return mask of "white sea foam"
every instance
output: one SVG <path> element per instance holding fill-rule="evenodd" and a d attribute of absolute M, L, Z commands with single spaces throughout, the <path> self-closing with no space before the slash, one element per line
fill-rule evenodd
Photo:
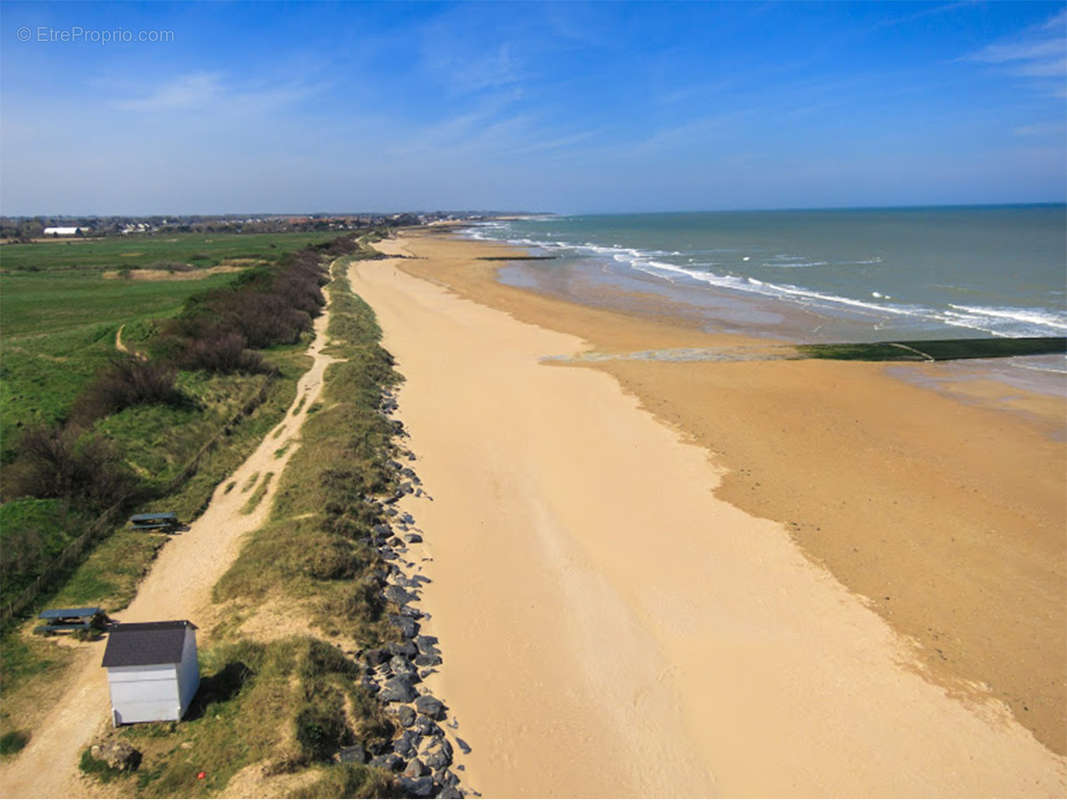
<path fill-rule="evenodd" d="M 975 307 L 950 304 L 950 307 L 966 314 L 1002 320 L 1052 328 L 1058 330 L 1067 331 L 1067 313 L 1029 308 L 1025 309 L 1001 307 Z"/>
<path fill-rule="evenodd" d="M 869 317 L 874 314 L 876 328 L 889 319 L 914 320 L 911 324 L 934 323 L 973 330 L 996 336 L 1060 335 L 1067 330 L 1067 313 L 1045 309 L 950 305 L 942 309 L 922 305 L 891 302 L 894 296 L 880 291 L 871 291 L 870 296 L 874 301 L 839 295 L 787 283 L 774 283 L 753 277 L 718 273 L 708 268 L 725 266 L 720 262 L 697 260 L 701 254 L 737 253 L 737 249 L 727 248 L 676 250 L 643 250 L 612 243 L 550 241 L 526 237 L 511 238 L 512 228 L 489 224 L 467 230 L 467 235 L 479 239 L 501 239 L 518 246 L 539 248 L 552 252 L 568 251 L 579 257 L 584 255 L 609 259 L 642 272 L 674 282 L 679 279 L 825 309 L 840 308 Z M 783 253 L 765 257 L 761 264 L 765 268 L 799 269 L 827 266 L 829 262 Z M 862 260 L 834 262 L 832 266 L 849 265 L 871 265 L 883 263 L 881 256 Z M 685 258 L 685 267 L 665 260 Z M 743 256 L 740 261 L 748 262 L 753 256 Z"/>

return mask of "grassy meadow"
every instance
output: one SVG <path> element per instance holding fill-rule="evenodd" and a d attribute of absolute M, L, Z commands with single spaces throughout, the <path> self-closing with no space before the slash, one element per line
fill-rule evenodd
<path fill-rule="evenodd" d="M 214 589 L 215 602 L 225 605 L 224 621 L 212 632 L 212 645 L 201 652 L 202 684 L 196 703 L 183 724 L 132 725 L 116 733 L 143 752 L 141 767 L 133 774 L 114 773 L 86 751 L 81 766 L 86 775 L 108 785 L 104 792 L 121 796 L 210 796 L 220 794 L 233 776 L 247 766 L 263 763 L 263 775 L 292 776 L 293 796 L 388 796 L 393 790 L 392 777 L 380 768 L 335 762 L 337 748 L 352 743 L 382 747 L 395 730 L 374 697 L 356 682 L 360 668 L 345 652 L 385 643 L 394 635 L 385 616 L 394 609 L 381 594 L 382 561 L 368 541 L 384 510 L 374 498 L 394 489 L 392 424 L 377 412 L 382 390 L 398 381 L 371 310 L 349 290 L 345 274 L 349 258 L 335 262 L 330 330 L 332 354 L 344 360 L 328 367 L 323 398 L 306 424 L 289 470 L 273 477 L 280 489 L 267 523 L 250 537 L 239 558 Z M 184 521 L 200 513 L 214 488 L 274 429 L 295 397 L 296 380 L 308 365 L 305 333 L 298 342 L 258 351 L 273 371 L 259 374 L 221 374 L 181 370 L 176 384 L 190 403 L 134 405 L 94 422 L 93 432 L 120 446 L 127 466 L 158 493 L 153 506 L 175 510 Z M 77 660 L 73 649 L 27 634 L 29 624 L 9 629 L 0 645 L 2 668 L 0 731 L 7 757 L 32 738 L 35 724 L 61 693 L 64 675 Z M 41 605 L 99 605 L 112 612 L 127 605 L 166 535 L 115 528 L 60 585 L 39 600 Z M 0 515 L 13 526 L 51 532 L 45 539 L 54 551 L 85 521 L 73 504 L 57 499 L 26 498 L 0 504 Z M 304 629 L 274 640 L 242 631 L 264 610 L 306 620 Z M 131 346 L 147 345 L 160 319 L 146 307 L 140 319 L 108 317 L 111 347 L 117 324 L 125 324 Z M 187 299 L 175 292 L 166 313 L 178 315 Z M 206 282 L 182 281 L 183 288 Z"/>
<path fill-rule="evenodd" d="M 182 234 L 163 237 L 130 237 L 99 239 L 74 239 L 0 246 L 0 321 L 4 344 L 0 354 L 0 463 L 10 462 L 20 430 L 30 424 L 63 421 L 82 386 L 115 354 L 115 334 L 123 325 L 123 343 L 136 350 L 157 332 L 159 321 L 177 315 L 192 295 L 231 284 L 234 274 L 209 274 L 202 270 L 237 260 L 237 266 L 276 261 L 281 255 L 334 238 L 331 234 L 231 234 Z M 122 276 L 122 270 L 173 269 L 168 278 L 149 281 Z"/>
<path fill-rule="evenodd" d="M 330 353 L 342 360 L 327 369 L 322 406 L 304 425 L 300 445 L 286 471 L 273 477 L 280 487 L 267 522 L 249 537 L 237 560 L 214 588 L 214 600 L 223 608 L 222 621 L 211 633 L 211 645 L 201 650 L 202 689 L 182 725 L 165 723 L 128 726 L 114 733 L 142 752 L 141 765 L 132 775 L 115 772 L 85 753 L 80 767 L 115 796 L 219 796 L 234 776 L 249 766 L 265 779 L 284 778 L 289 796 L 391 796 L 394 790 L 390 773 L 367 765 L 336 763 L 337 748 L 357 742 L 368 748 L 387 744 L 395 727 L 374 697 L 357 682 L 362 669 L 349 655 L 356 649 L 382 645 L 394 636 L 386 617 L 397 610 L 381 595 L 382 560 L 369 540 L 384 511 L 375 498 L 396 488 L 390 461 L 395 455 L 392 424 L 378 412 L 382 390 L 399 382 L 390 357 L 379 345 L 380 332 L 371 309 L 350 291 L 345 275 L 349 258 L 335 262 L 330 325 Z M 110 565 L 124 560 L 121 550 L 138 538 L 117 535 L 94 555 Z M 61 599 L 82 602 L 93 588 L 89 575 L 78 572 Z M 284 632 L 269 633 L 277 626 L 256 624 L 260 615 L 293 621 Z M 21 661 L 45 658 L 30 641 Z M 48 669 L 54 677 L 64 664 L 55 661 Z M 260 426 L 259 438 L 270 434 Z"/>
<path fill-rule="evenodd" d="M 0 246 L 0 264 L 5 272 L 27 272 L 83 270 L 164 269 L 178 264 L 200 269 L 215 266 L 232 259 L 254 259 L 275 260 L 278 255 L 335 239 L 337 232 L 314 232 L 310 233 L 242 234 L 227 233 L 211 234 L 178 233 L 154 235 L 140 234 L 118 237 L 94 238 L 69 238 L 35 242 L 31 244 L 7 244 Z"/>
<path fill-rule="evenodd" d="M 0 354 L 0 397 L 5 491 L 0 510 L 0 602 L 6 610 L 35 592 L 36 602 L 30 607 L 98 605 L 110 612 L 126 607 L 166 535 L 126 530 L 120 516 L 93 534 L 83 555 L 48 584 L 38 588 L 38 577 L 54 567 L 57 556 L 76 541 L 84 541 L 99 512 L 75 498 L 58 496 L 10 496 L 8 475 L 18 453 L 23 432 L 43 423 L 61 431 L 78 396 L 116 357 L 115 334 L 123 326 L 123 343 L 143 353 L 167 321 L 182 314 L 192 299 L 238 284 L 248 271 L 206 275 L 193 257 L 199 252 L 210 254 L 199 262 L 204 267 L 244 258 L 250 266 L 277 263 L 284 255 L 334 236 L 281 234 L 272 236 L 198 236 L 63 242 L 0 246 L 0 320 L 3 326 L 3 348 Z M 114 451 L 145 505 L 165 507 L 187 521 L 201 512 L 219 481 L 232 471 L 279 422 L 295 396 L 297 380 L 310 363 L 304 352 L 309 333 L 294 341 L 259 349 L 264 369 L 253 371 L 177 370 L 174 383 L 181 403 L 138 403 L 95 419 L 80 438 L 91 437 Z M 65 650 L 26 634 L 17 617 L 7 622 L 1 647 L 0 735 L 31 729 L 54 690 L 55 679 L 70 660 Z M 182 280 L 105 277 L 116 257 L 135 246 L 143 255 L 129 257 L 133 265 L 153 266 L 162 260 L 195 266 L 174 271 Z"/>

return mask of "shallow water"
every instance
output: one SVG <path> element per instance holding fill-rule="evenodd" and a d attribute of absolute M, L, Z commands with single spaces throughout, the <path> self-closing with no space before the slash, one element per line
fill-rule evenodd
<path fill-rule="evenodd" d="M 500 273 L 505 282 L 566 294 L 597 287 L 654 293 L 699 309 L 714 330 L 744 329 L 801 341 L 864 340 L 935 337 L 1064 335 L 1067 330 L 1067 207 L 1061 205 L 699 213 L 550 217 L 488 222 L 468 230 L 470 237 L 510 242 L 556 258 L 550 261 L 514 263 Z"/>

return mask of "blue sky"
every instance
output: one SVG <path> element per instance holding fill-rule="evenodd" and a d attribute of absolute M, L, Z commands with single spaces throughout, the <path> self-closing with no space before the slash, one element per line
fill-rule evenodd
<path fill-rule="evenodd" d="M 453 4 L 285 3 L 5 3 L 0 8 L 1 106 L 0 205 L 4 214 L 295 212 L 472 208 L 592 212 L 1061 201 L 1067 197 L 1067 4 L 1018 2 Z"/>

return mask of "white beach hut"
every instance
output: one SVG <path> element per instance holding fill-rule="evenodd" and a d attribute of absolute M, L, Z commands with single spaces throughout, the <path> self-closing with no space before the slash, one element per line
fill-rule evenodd
<path fill-rule="evenodd" d="M 194 697 L 199 685 L 199 672 L 195 631 L 197 627 L 187 620 L 176 621 L 118 624 L 111 628 L 102 664 L 107 670 L 114 725 L 139 722 L 180 720 Z"/>

